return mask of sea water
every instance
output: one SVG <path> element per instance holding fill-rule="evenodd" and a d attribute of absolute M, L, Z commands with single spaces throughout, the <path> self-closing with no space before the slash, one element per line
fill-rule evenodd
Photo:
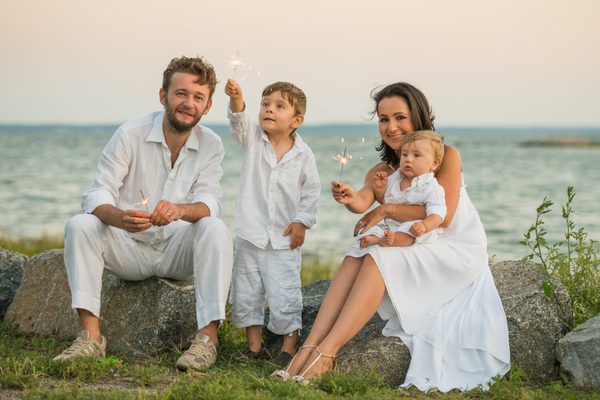
<path fill-rule="evenodd" d="M 583 226 L 593 240 L 600 240 L 600 148 L 552 147 L 523 147 L 525 141 L 563 135 L 600 140 L 600 129 L 488 128 L 442 128 L 440 132 L 447 142 L 457 147 L 461 154 L 465 184 L 472 200 L 478 209 L 488 237 L 488 254 L 496 261 L 521 258 L 529 252 L 519 242 L 535 218 L 536 208 L 546 196 L 554 201 L 553 212 L 544 216 L 549 240 L 560 240 L 565 227 L 560 213 L 560 205 L 565 203 L 567 186 L 573 185 L 577 192 L 574 203 L 576 225 Z M 66 221 L 80 211 L 80 197 L 92 180 L 101 151 L 117 126 L 0 126 L 0 232 L 16 236 L 32 237 L 44 234 L 61 235 Z M 352 229 L 360 216 L 351 213 L 331 198 L 330 181 L 340 178 L 341 166 L 333 157 L 347 148 L 352 157 L 344 168 L 343 179 L 356 189 L 360 188 L 369 167 L 377 162 L 378 154 L 374 147 L 379 143 L 376 123 L 360 125 L 338 125 L 304 126 L 299 132 L 315 154 L 320 174 L 322 190 L 316 225 L 306 233 L 304 253 L 340 259 L 353 242 Z M 209 126 L 222 137 L 226 151 L 222 184 L 224 196 L 222 217 L 232 230 L 235 218 L 235 196 L 237 192 L 243 154 L 241 148 L 230 138 L 226 125 Z"/>

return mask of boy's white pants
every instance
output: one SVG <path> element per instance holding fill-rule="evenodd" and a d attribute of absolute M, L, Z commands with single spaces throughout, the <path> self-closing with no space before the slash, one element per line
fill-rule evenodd
<path fill-rule="evenodd" d="M 204 217 L 195 223 L 184 226 L 178 230 L 167 240 L 152 244 L 144 243 L 134 240 L 123 230 L 104 224 L 93 214 L 80 214 L 70 219 L 65 228 L 65 246 L 64 257 L 72 298 L 72 308 L 79 308 L 87 310 L 99 317 L 103 269 L 107 268 L 115 275 L 126 280 L 142 280 L 154 276 L 181 280 L 194 278 L 197 325 L 199 329 L 205 327 L 212 321 L 225 319 L 225 309 L 231 278 L 233 253 L 232 238 L 223 221 L 215 217 Z"/>
<path fill-rule="evenodd" d="M 302 328 L 302 300 L 300 275 L 301 261 L 301 253 L 299 248 L 294 250 L 286 249 L 272 249 L 269 244 L 266 249 L 258 248 L 251 243 L 238 237 L 236 241 L 236 251 L 231 299 L 232 303 L 232 320 L 235 327 L 242 328 L 257 325 L 264 325 L 264 312 L 265 304 L 269 306 L 270 316 L 267 328 L 275 334 L 282 335 L 289 334 Z"/>

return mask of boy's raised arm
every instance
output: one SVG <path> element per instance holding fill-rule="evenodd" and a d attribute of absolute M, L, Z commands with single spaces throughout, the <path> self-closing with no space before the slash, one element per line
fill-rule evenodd
<path fill-rule="evenodd" d="M 230 100 L 230 108 L 233 113 L 236 113 L 244 111 L 245 107 L 243 96 L 242 89 L 238 82 L 232 79 L 228 79 L 227 83 L 225 87 L 225 93 L 229 96 Z"/>

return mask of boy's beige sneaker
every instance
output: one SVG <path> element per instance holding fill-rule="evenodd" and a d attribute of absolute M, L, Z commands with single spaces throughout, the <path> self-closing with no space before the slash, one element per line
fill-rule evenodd
<path fill-rule="evenodd" d="M 89 338 L 89 333 L 86 329 L 79 332 L 79 333 L 77 338 L 71 346 L 55 357 L 54 356 L 53 361 L 62 361 L 71 360 L 78 357 L 83 357 L 98 358 L 105 357 L 106 341 L 102 335 L 100 342 Z"/>
<path fill-rule="evenodd" d="M 202 333 L 197 332 L 189 347 L 179 358 L 176 363 L 177 370 L 186 371 L 190 368 L 197 370 L 204 370 L 209 368 L 216 362 L 217 354 L 216 346 L 213 343 L 209 342 L 210 337 Z"/>

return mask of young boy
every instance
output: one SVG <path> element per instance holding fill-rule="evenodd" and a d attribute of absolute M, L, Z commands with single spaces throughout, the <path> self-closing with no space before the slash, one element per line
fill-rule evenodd
<path fill-rule="evenodd" d="M 420 221 L 406 221 L 400 222 L 390 218 L 386 219 L 384 226 L 375 226 L 358 236 L 359 247 L 363 248 L 376 244 L 383 246 L 408 246 L 414 243 L 433 240 L 437 238 L 437 229 L 441 224 L 446 215 L 445 193 L 443 188 L 437 181 L 434 174 L 441 164 L 444 153 L 444 146 L 442 137 L 434 131 L 418 131 L 410 134 L 404 138 L 400 152 L 400 169 L 388 177 L 387 173 L 381 171 L 375 175 L 374 184 L 374 191 L 376 199 L 383 203 L 421 204 L 426 206 L 427 217 Z"/>
<path fill-rule="evenodd" d="M 269 307 L 270 317 L 267 329 L 284 337 L 281 351 L 272 361 L 281 366 L 287 365 L 295 353 L 299 330 L 302 326 L 302 298 L 300 289 L 301 247 L 304 241 L 305 230 L 314 224 L 320 193 L 320 183 L 314 155 L 295 130 L 303 124 L 306 107 L 306 96 L 297 86 L 286 82 L 276 82 L 266 87 L 262 94 L 258 126 L 252 123 L 246 110 L 241 87 L 235 80 L 228 80 L 225 91 L 230 98 L 230 108 L 228 115 L 232 135 L 245 151 L 239 192 L 236 203 L 236 251 L 232 292 L 232 318 L 234 326 L 246 329 L 247 341 L 251 357 L 258 357 L 262 351 L 261 341 L 265 302 Z"/>

